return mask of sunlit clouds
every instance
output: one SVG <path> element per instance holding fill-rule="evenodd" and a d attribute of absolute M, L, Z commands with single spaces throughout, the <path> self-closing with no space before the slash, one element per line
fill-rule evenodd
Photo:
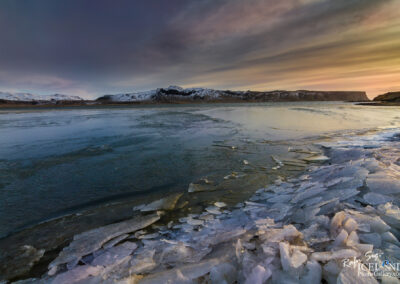
<path fill-rule="evenodd" d="M 389 91 L 400 90 L 400 0 L 297 0 L 275 1 L 270 0 L 170 1 L 98 1 L 6 1 L 0 3 L 0 86 L 2 90 L 11 90 L 53 93 L 79 94 L 88 97 L 94 97 L 106 93 L 144 90 L 176 84 L 186 87 L 203 87 L 242 90 L 304 89 L 333 90 L 365 90 L 370 97 Z"/>

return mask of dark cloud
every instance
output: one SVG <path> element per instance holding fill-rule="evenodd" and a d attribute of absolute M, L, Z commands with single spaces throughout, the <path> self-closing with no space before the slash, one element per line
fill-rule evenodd
<path fill-rule="evenodd" d="M 284 1 L 266 0 L 205 0 L 201 1 L 177 0 L 120 1 L 97 0 L 18 0 L 5 0 L 0 2 L 0 88 L 6 90 L 76 93 L 87 96 L 113 92 L 145 89 L 174 84 L 227 88 L 268 88 L 282 84 L 281 89 L 317 85 L 310 81 L 318 63 L 321 68 L 332 68 L 342 64 L 343 70 L 332 75 L 340 79 L 346 73 L 357 77 L 356 66 L 381 63 L 387 58 L 395 58 L 399 42 L 389 37 L 399 35 L 398 16 L 399 0 L 288 0 Z M 388 44 L 368 49 L 376 39 Z M 306 84 L 298 84 L 302 73 L 311 75 L 302 78 Z M 354 52 L 346 52 L 346 47 Z"/>

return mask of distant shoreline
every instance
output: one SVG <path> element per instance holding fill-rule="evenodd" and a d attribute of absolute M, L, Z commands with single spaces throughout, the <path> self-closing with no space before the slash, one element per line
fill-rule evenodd
<path fill-rule="evenodd" d="M 41 102 L 43 103 L 33 102 L 15 102 L 9 101 L 5 103 L 0 101 L 0 109 L 23 108 L 55 108 L 78 107 L 91 107 L 126 106 L 138 106 L 161 105 L 180 105 L 203 104 L 211 104 L 234 103 L 249 103 L 253 104 L 262 103 L 273 103 L 296 102 L 339 102 L 356 103 L 359 105 L 377 105 L 377 103 L 370 103 L 355 101 L 347 101 L 339 100 L 335 101 L 329 100 L 303 100 L 269 101 L 261 101 L 247 100 L 232 99 L 228 100 L 218 100 L 196 101 L 198 100 L 190 101 L 182 101 L 160 102 L 150 101 L 128 102 L 99 102 L 95 101 L 75 102 L 65 102 L 49 103 Z"/>

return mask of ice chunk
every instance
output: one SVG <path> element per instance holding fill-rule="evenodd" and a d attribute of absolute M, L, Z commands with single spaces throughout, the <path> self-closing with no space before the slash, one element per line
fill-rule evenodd
<path fill-rule="evenodd" d="M 386 232 L 381 235 L 382 239 L 383 240 L 390 243 L 397 245 L 400 245 L 399 240 L 390 232 Z"/>
<path fill-rule="evenodd" d="M 178 263 L 187 263 L 196 262 L 200 260 L 212 250 L 206 247 L 204 248 L 193 248 L 182 242 L 178 242 L 177 244 L 171 245 L 164 248 L 160 256 L 160 262 L 170 265 L 174 265 Z"/>
<path fill-rule="evenodd" d="M 66 272 L 58 274 L 52 281 L 51 283 L 54 284 L 69 284 L 78 282 L 84 280 L 89 277 L 92 276 L 96 276 L 100 274 L 102 270 L 102 267 L 100 266 L 82 265 L 84 266 L 78 266 L 72 270 L 70 270 Z"/>
<path fill-rule="evenodd" d="M 345 230 L 349 233 L 350 233 L 355 230 L 356 230 L 358 226 L 356 221 L 354 219 L 350 218 L 349 218 L 343 223 L 345 224 L 343 226 Z"/>
<path fill-rule="evenodd" d="M 141 235 L 137 238 L 140 239 L 153 239 L 158 237 L 159 235 L 159 233 L 158 232 L 154 232 L 156 233 L 148 234 Z"/>
<path fill-rule="evenodd" d="M 154 269 L 157 265 L 153 258 L 154 258 L 155 250 L 147 250 L 143 252 L 134 256 L 130 262 L 130 273 L 145 273 L 150 271 Z"/>
<path fill-rule="evenodd" d="M 234 283 L 237 277 L 236 278 L 237 270 L 232 264 L 227 263 L 223 263 L 221 264 L 216 266 L 211 269 L 210 274 L 210 279 L 211 283 Z"/>
<path fill-rule="evenodd" d="M 344 245 L 348 237 L 348 234 L 346 230 L 342 229 L 340 233 L 337 236 L 334 241 L 332 245 L 332 247 L 339 247 Z"/>
<path fill-rule="evenodd" d="M 302 159 L 308 162 L 321 162 L 329 160 L 330 158 L 324 155 L 312 155 L 314 156 L 310 156 Z"/>
<path fill-rule="evenodd" d="M 222 260 L 218 258 L 211 259 L 205 260 L 198 263 L 185 265 L 181 266 L 177 269 L 178 268 L 163 271 L 144 277 L 140 282 L 140 284 L 150 284 L 171 283 L 177 283 L 177 270 L 181 272 L 182 276 L 189 280 L 196 279 L 210 272 L 212 268 L 216 267 L 217 265 L 221 264 Z"/>
<path fill-rule="evenodd" d="M 291 255 L 290 250 L 290 245 L 287 243 L 281 242 L 279 245 L 280 252 L 281 264 L 285 272 L 286 271 L 290 273 L 290 274 L 294 276 L 299 274 L 300 273 L 299 269 L 307 260 L 307 256 L 299 250 L 295 249 Z"/>
<path fill-rule="evenodd" d="M 363 198 L 368 204 L 375 205 L 383 204 L 385 203 L 394 200 L 391 197 L 377 193 L 371 192 L 364 195 Z"/>
<path fill-rule="evenodd" d="M 342 259 L 347 258 L 356 257 L 360 255 L 360 253 L 352 249 L 340 249 L 342 250 L 332 251 L 334 252 L 329 251 L 323 252 L 316 252 L 312 253 L 311 258 L 313 260 L 324 262 L 335 259 Z"/>
<path fill-rule="evenodd" d="M 330 232 L 332 236 L 336 236 L 339 232 L 343 222 L 346 217 L 346 216 L 345 212 L 341 211 L 341 212 L 336 213 L 332 219 L 331 222 L 330 228 Z"/>
<path fill-rule="evenodd" d="M 129 236 L 128 234 L 124 234 L 122 235 L 117 237 L 107 242 L 103 245 L 103 248 L 107 249 L 112 247 L 119 243 L 120 242 L 125 239 Z"/>
<path fill-rule="evenodd" d="M 278 195 L 274 197 L 268 199 L 268 202 L 275 203 L 283 203 L 288 202 L 292 199 L 292 195 L 282 194 L 283 195 Z"/>
<path fill-rule="evenodd" d="M 7 272 L 11 273 L 7 276 L 17 276 L 22 275 L 30 271 L 30 270 L 34 265 L 36 263 L 42 258 L 46 250 L 42 249 L 37 249 L 34 247 L 30 245 L 26 245 L 19 247 L 19 248 L 16 254 L 14 254 L 16 259 L 17 259 L 19 265 L 15 266 L 9 266 L 8 269 L 11 269 Z M 3 277 L 1 277 L 5 275 L 0 275 L 0 282 Z M 3 250 L 0 254 L 4 254 Z M 5 265 L 8 262 L 6 261 Z"/>
<path fill-rule="evenodd" d="M 267 267 L 267 269 L 260 265 L 257 265 L 252 271 L 245 281 L 245 284 L 262 284 L 266 282 L 270 277 L 272 274 L 272 273 Z"/>
<path fill-rule="evenodd" d="M 228 206 L 227 205 L 227 204 L 223 202 L 215 202 L 214 204 L 215 206 L 220 208 Z"/>
<path fill-rule="evenodd" d="M 80 258 L 85 255 L 87 255 L 101 248 L 103 244 L 112 239 L 121 235 L 139 230 L 152 224 L 159 220 L 160 216 L 157 214 L 152 214 L 150 215 L 137 217 L 129 220 L 109 225 L 88 231 L 75 236 L 72 242 L 60 252 L 59 256 L 54 261 L 50 263 L 49 268 L 50 269 L 61 264 L 67 263 Z"/>
<path fill-rule="evenodd" d="M 317 261 L 311 260 L 306 262 L 306 271 L 304 275 L 300 277 L 300 283 L 303 284 L 317 284 L 321 283 L 322 274 L 322 270 L 320 265 Z"/>
<path fill-rule="evenodd" d="M 205 210 L 210 213 L 216 215 L 222 214 L 221 213 L 221 212 L 219 208 L 219 207 L 214 206 L 210 206 L 205 209 Z"/>
<path fill-rule="evenodd" d="M 381 235 L 377 233 L 367 233 L 363 234 L 359 234 L 359 237 L 361 241 L 368 244 L 372 244 L 375 248 L 377 248 L 381 247 L 382 242 Z"/>
<path fill-rule="evenodd" d="M 147 205 L 140 210 L 143 212 L 151 211 L 164 210 L 172 210 L 175 208 L 176 204 L 180 198 L 183 194 L 181 193 L 176 193 L 178 194 L 173 194 L 169 196 L 153 202 Z"/>
<path fill-rule="evenodd" d="M 125 258 L 131 254 L 137 247 L 136 243 L 129 242 L 128 243 L 124 243 L 115 247 L 113 247 L 107 250 L 102 254 L 96 257 L 91 263 L 92 266 L 104 266 L 104 267 L 118 264 Z"/>
<path fill-rule="evenodd" d="M 317 184 L 307 189 L 303 191 L 302 191 L 295 195 L 293 199 L 291 201 L 292 203 L 296 203 L 303 200 L 314 196 L 328 189 L 326 188 L 320 184 Z M 300 190 L 301 189 L 297 190 L 300 191 Z"/>
<path fill-rule="evenodd" d="M 362 275 L 359 274 L 360 271 L 359 271 L 357 266 L 346 266 L 340 273 L 338 277 L 337 282 L 339 284 L 350 284 L 359 283 L 360 281 L 360 277 L 362 277 L 362 283 L 365 284 L 378 284 L 378 282 L 372 275 L 372 273 L 368 273 L 369 271 L 367 267 L 362 264 L 360 264 L 360 268 Z"/>
<path fill-rule="evenodd" d="M 366 182 L 369 189 L 373 192 L 383 194 L 399 194 L 400 192 L 400 181 L 396 179 L 394 179 L 388 176 L 384 176 L 377 174 L 373 174 L 369 175 Z"/>
<path fill-rule="evenodd" d="M 390 230 L 390 226 L 389 226 L 378 216 L 372 216 L 365 214 L 360 213 L 355 211 L 350 211 L 351 210 L 348 211 L 359 225 L 361 224 L 365 224 L 371 228 L 374 232 L 381 233 L 385 232 L 389 230 Z"/>
<path fill-rule="evenodd" d="M 188 192 L 191 193 L 197 192 L 212 191 L 216 190 L 216 187 L 209 185 L 212 183 L 207 183 L 203 182 L 205 183 L 190 183 L 188 188 Z"/>

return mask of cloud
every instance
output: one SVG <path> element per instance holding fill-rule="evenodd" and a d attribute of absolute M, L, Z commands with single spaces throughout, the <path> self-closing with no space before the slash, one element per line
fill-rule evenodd
<path fill-rule="evenodd" d="M 111 92 L 141 90 L 173 84 L 237 89 L 241 88 L 260 89 L 278 88 L 283 89 L 306 88 L 365 89 L 360 82 L 374 74 L 387 78 L 391 75 L 398 79 L 399 37 L 399 0 L 288 0 L 284 1 L 262 0 L 217 0 L 191 1 L 177 0 L 123 1 L 115 2 L 100 0 L 95 3 L 91 1 L 6 1 L 0 3 L 0 36 L 3 40 L 0 46 L 0 83 L 6 87 L 32 89 L 48 92 L 63 89 L 67 92 L 78 91 L 98 95 Z M 385 89 L 383 84 L 398 85 L 385 78 L 380 87 L 369 87 L 373 94 Z M 1 79 L 2 74 L 7 74 L 7 80 Z M 47 85 L 42 78 L 50 78 Z"/>

